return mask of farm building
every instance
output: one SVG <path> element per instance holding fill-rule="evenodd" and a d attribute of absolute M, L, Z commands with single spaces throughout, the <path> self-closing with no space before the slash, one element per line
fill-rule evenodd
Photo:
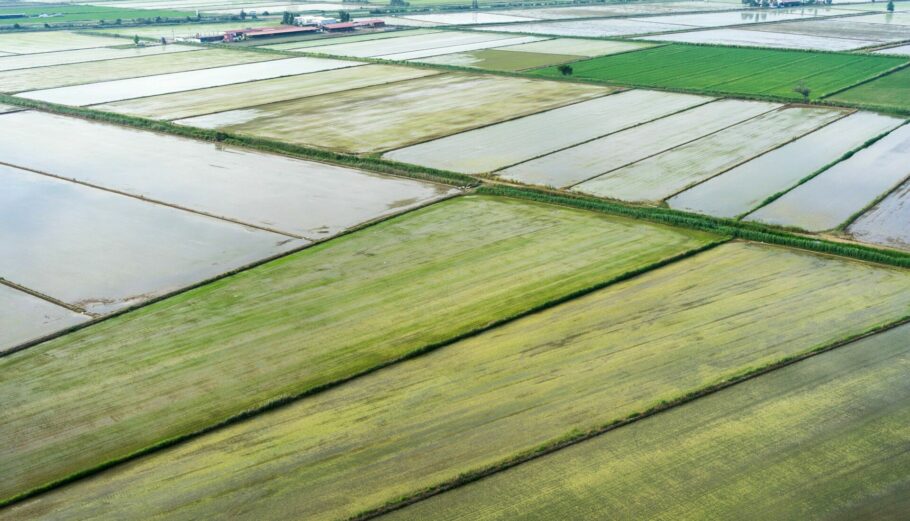
<path fill-rule="evenodd" d="M 280 26 L 274 28 L 270 27 L 243 29 L 225 31 L 221 39 L 225 42 L 231 42 L 252 39 L 261 39 L 280 36 L 318 32 L 320 28 L 312 26 Z M 215 41 L 214 39 L 207 41 Z"/>

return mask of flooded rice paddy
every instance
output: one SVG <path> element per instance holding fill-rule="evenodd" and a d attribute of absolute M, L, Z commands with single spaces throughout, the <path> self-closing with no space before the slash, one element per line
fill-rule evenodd
<path fill-rule="evenodd" d="M 27 54 L 53 52 L 98 47 L 105 47 L 122 44 L 125 42 L 113 38 L 93 36 L 61 31 L 53 31 L 51 32 L 24 32 L 13 34 L 0 35 L 0 52 L 12 54 Z"/>
<path fill-rule="evenodd" d="M 384 158 L 468 174 L 477 174 L 496 170 L 650 120 L 710 101 L 707 97 L 642 90 L 632 90 L 602 97 L 463 133 L 387 153 Z M 556 128 L 564 130 L 557 133 L 552 132 Z"/>
<path fill-rule="evenodd" d="M 257 81 L 253 83 L 242 83 L 128 100 L 98 105 L 93 108 L 108 111 L 163 120 L 180 119 L 258 105 L 285 101 L 412 79 L 438 74 L 433 70 L 371 64 L 362 66 Z"/>
<path fill-rule="evenodd" d="M 10 246 L 0 261 L 0 274 L 16 283 L 93 313 L 107 313 L 183 287 L 305 243 L 277 234 L 258 230 L 18 169 L 2 166 L 0 170 L 0 242 Z"/>
<path fill-rule="evenodd" d="M 804 137 L 759 157 L 680 194 L 666 201 L 672 208 L 723 217 L 737 217 L 755 208 L 770 196 L 793 187 L 801 180 L 829 164 L 873 138 L 902 124 L 902 120 L 869 112 L 860 112 L 824 127 Z"/>
<path fill-rule="evenodd" d="M 553 38 L 542 41 L 498 48 L 503 50 L 540 53 L 592 57 L 614 54 L 643 49 L 651 45 L 635 42 L 628 42 L 597 40 L 590 40 L 567 38 Z"/>
<path fill-rule="evenodd" d="M 812 131 L 845 115 L 843 111 L 803 107 L 787 107 L 762 115 L 716 133 L 616 170 L 575 186 L 573 190 L 600 196 L 632 201 L 660 201 L 695 184 L 708 179 L 755 157 Z"/>
<path fill-rule="evenodd" d="M 837 51 L 851 50 L 873 45 L 875 41 L 830 37 L 801 35 L 743 29 L 715 29 L 703 31 L 695 31 L 644 37 L 639 39 L 654 41 L 720 45 L 764 47 L 791 49 Z"/>
<path fill-rule="evenodd" d="M 40 89 L 50 89 L 60 87 L 177 72 L 272 60 L 277 57 L 263 54 L 244 53 L 215 49 L 207 49 L 194 52 L 136 57 L 114 62 L 104 61 L 68 64 L 21 70 L 0 71 L 0 92 L 19 92 Z"/>
<path fill-rule="evenodd" d="M 522 163 L 498 172 L 499 176 L 517 182 L 558 187 L 568 187 L 585 181 L 634 162 L 683 144 L 778 108 L 778 104 L 732 100 L 721 100 L 695 107 L 669 116 Z"/>
<path fill-rule="evenodd" d="M 23 343 L 37 339 L 59 330 L 67 328 L 89 320 L 89 316 L 78 313 L 0 283 L 0 353 Z"/>
<path fill-rule="evenodd" d="M 199 141 L 120 127 L 114 125 L 36 112 L 21 112 L 0 117 L 0 124 L 11 129 L 0 143 L 0 156 L 8 163 L 148 199 L 292 236 L 316 240 L 336 234 L 360 223 L 399 212 L 452 193 L 451 187 L 380 175 L 314 162 L 223 147 Z M 32 154 L 29 144 L 39 141 L 56 150 L 54 154 Z M 91 141 L 72 141 L 73 135 L 91 135 Z"/>
<path fill-rule="evenodd" d="M 587 85 L 502 77 L 448 73 L 403 82 L 360 89 L 180 120 L 176 123 L 205 128 L 214 128 L 298 144 L 356 153 L 378 152 L 440 137 L 599 96 L 606 92 L 603 87 Z"/>
<path fill-rule="evenodd" d="M 847 231 L 857 239 L 861 241 L 888 247 L 910 250 L 910 196 L 910 182 L 905 182 L 902 186 L 890 194 L 878 204 L 854 222 Z"/>
<path fill-rule="evenodd" d="M 23 69 L 87 62 L 128 58 L 193 51 L 199 51 L 199 48 L 181 45 L 156 45 L 142 47 L 120 48 L 94 48 L 53 52 L 30 55 L 11 55 L 0 58 L 0 71 Z"/>
<path fill-rule="evenodd" d="M 515 32 L 563 36 L 586 37 L 625 36 L 639 34 L 660 33 L 688 29 L 692 26 L 666 23 L 656 23 L 643 20 L 619 19 L 592 19 L 575 21 L 526 23 L 478 27 L 478 30 L 483 30 L 503 32 Z"/>
<path fill-rule="evenodd" d="M 306 48 L 306 52 L 322 53 L 340 56 L 357 57 L 379 57 L 462 45 L 482 43 L 513 38 L 513 35 L 455 31 L 441 31 L 436 32 L 376 40 L 359 41 L 348 43 L 329 43 L 323 47 L 315 46 Z"/>
<path fill-rule="evenodd" d="M 766 223 L 796 227 L 809 231 L 822 231 L 836 228 L 857 212 L 862 210 L 882 194 L 890 190 L 910 176 L 910 126 L 904 125 L 869 147 L 858 152 L 849 159 L 837 164 L 768 205 L 751 214 L 747 219 Z"/>
<path fill-rule="evenodd" d="M 271 60 L 258 63 L 250 63 L 172 73 L 164 75 L 156 75 L 27 92 L 19 95 L 26 98 L 55 103 L 83 106 L 211 87 L 355 66 L 360 65 L 359 62 L 300 57 L 294 58 Z M 232 53 L 243 57 L 246 53 Z"/>
<path fill-rule="evenodd" d="M 487 49 L 493 49 L 502 46 L 516 45 L 535 42 L 543 40 L 541 37 L 529 36 L 517 36 L 519 37 L 501 39 L 490 41 L 449 46 L 380 56 L 381 59 L 396 60 L 412 60 L 455 53 Z"/>

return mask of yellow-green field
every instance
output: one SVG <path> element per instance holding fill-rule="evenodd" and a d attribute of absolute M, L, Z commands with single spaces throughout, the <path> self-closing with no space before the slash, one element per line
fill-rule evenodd
<path fill-rule="evenodd" d="M 98 517 L 116 519 L 159 516 L 174 519 L 244 518 L 249 519 L 340 519 L 494 463 L 549 441 L 597 427 L 747 371 L 836 341 L 910 314 L 910 272 L 779 248 L 734 242 L 622 282 L 276 410 L 115 469 L 13 508 L 8 514 L 79 519 Z M 565 518 L 566 506 L 548 512 L 547 520 Z M 500 497 L 493 505 L 509 504 L 524 495 L 513 491 L 513 498 Z M 174 394 L 144 390 L 143 395 L 167 397 L 173 404 Z M 225 385 L 208 383 L 211 401 Z M 443 514 L 423 511 L 416 519 L 435 519 Z M 676 449 L 671 437 L 662 443 L 668 453 Z M 532 497 L 548 488 L 529 485 Z M 131 413 L 106 409 L 104 417 Z M 650 470 L 648 462 L 630 468 Z M 774 392 L 760 394 L 773 402 Z M 622 452 L 636 454 L 634 445 Z M 618 502 L 630 494 L 617 494 Z"/>
<path fill-rule="evenodd" d="M 215 128 L 247 135 L 353 153 L 378 152 L 440 137 L 466 130 L 604 95 L 613 89 L 585 85 L 458 73 L 447 73 L 407 81 L 259 106 L 181 120 L 178 123 L 205 128 Z"/>
<path fill-rule="evenodd" d="M 0 414 L 0 451 L 0 500 L 167 439 L 191 432 L 286 395 L 293 395 L 365 371 L 427 346 L 453 338 L 622 275 L 714 242 L 714 236 L 553 206 L 480 196 L 467 196 L 440 203 L 373 226 L 1 359 L 0 395 L 5 398 Z"/>
<path fill-rule="evenodd" d="M 650 418 L 383 517 L 387 521 L 417 520 L 470 521 L 579 519 L 678 520 L 729 519 L 856 520 L 903 520 L 910 508 L 910 453 L 907 449 L 910 420 L 910 326 L 904 326 L 771 373 L 668 412 Z"/>

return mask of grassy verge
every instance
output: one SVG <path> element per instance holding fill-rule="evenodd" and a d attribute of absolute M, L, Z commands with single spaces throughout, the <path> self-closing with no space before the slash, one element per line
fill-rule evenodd
<path fill-rule="evenodd" d="M 225 132 L 182 126 L 167 122 L 77 107 L 49 103 L 0 94 L 0 103 L 33 109 L 91 120 L 112 123 L 129 127 L 224 144 L 262 151 L 278 153 L 298 158 L 325 162 L 392 175 L 442 183 L 454 186 L 465 187 L 476 186 L 480 182 L 469 176 L 386 160 L 374 157 L 365 157 L 290 144 L 268 139 L 241 136 Z"/>

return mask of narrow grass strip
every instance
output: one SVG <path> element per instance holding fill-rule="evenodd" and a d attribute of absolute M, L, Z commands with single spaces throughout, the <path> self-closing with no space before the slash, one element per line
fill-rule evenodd
<path fill-rule="evenodd" d="M 529 188 L 522 188 L 501 184 L 494 185 L 488 184 L 478 188 L 477 193 L 524 199 L 642 219 L 649 221 L 711 232 L 740 239 L 763 243 L 780 245 L 814 252 L 848 257 L 864 261 L 900 267 L 910 267 L 910 253 L 881 249 L 855 244 L 845 244 L 813 237 L 802 236 L 780 229 L 775 229 L 762 225 L 683 212 L 666 208 L 636 206 L 590 197 Z"/>
<path fill-rule="evenodd" d="M 347 376 L 307 389 L 303 392 L 277 397 L 259 406 L 229 417 L 215 424 L 188 433 L 163 440 L 121 457 L 115 458 L 5 499 L 0 500 L 0 508 L 18 503 L 82 479 L 100 474 L 106 470 L 138 459 L 156 452 L 181 444 L 256 416 L 291 404 L 307 397 L 339 386 L 373 373 L 387 367 L 415 358 L 458 342 L 481 334 L 522 318 L 542 312 L 553 307 L 620 282 L 625 281 L 709 250 L 728 242 L 729 238 L 720 239 L 635 269 L 630 270 L 595 284 L 549 300 L 531 308 L 439 342 L 429 344 Z"/>
<path fill-rule="evenodd" d="M 740 373 L 668 400 L 664 400 L 649 408 L 585 431 L 573 431 L 564 436 L 515 455 L 489 466 L 462 474 L 455 478 L 404 496 L 392 501 L 381 507 L 365 511 L 348 518 L 348 521 L 363 521 L 377 518 L 383 515 L 479 480 L 596 437 L 622 427 L 669 410 L 815 356 L 844 346 L 879 333 L 910 323 L 910 315 L 897 320 L 835 342 L 795 355 L 788 356 L 763 366 L 746 370 Z"/>

